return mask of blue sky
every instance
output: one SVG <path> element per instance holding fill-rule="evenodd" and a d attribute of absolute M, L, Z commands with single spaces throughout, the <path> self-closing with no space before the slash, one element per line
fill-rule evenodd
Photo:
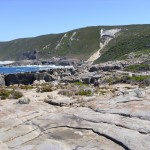
<path fill-rule="evenodd" d="M 107 25 L 114 25 L 137 24 L 150 24 L 150 0 L 0 0 L 0 41 L 7 41 L 19 38 L 32 37 L 45 34 L 66 32 L 67 31 L 74 29 L 88 26 Z"/>

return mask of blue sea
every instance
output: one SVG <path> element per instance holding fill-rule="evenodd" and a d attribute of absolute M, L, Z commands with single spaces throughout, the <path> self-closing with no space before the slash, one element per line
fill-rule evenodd
<path fill-rule="evenodd" d="M 44 70 L 46 70 L 60 68 L 72 68 L 72 66 L 62 66 L 48 65 L 32 65 L 30 66 L 10 66 L 12 67 L 4 66 L 0 66 L 0 74 L 13 74 L 17 73 L 30 72 L 34 72 Z"/>

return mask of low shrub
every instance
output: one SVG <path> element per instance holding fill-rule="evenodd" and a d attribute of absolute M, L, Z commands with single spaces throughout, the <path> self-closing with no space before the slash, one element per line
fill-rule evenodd
<path fill-rule="evenodd" d="M 70 97 L 75 95 L 75 92 L 71 90 L 65 89 L 61 90 L 57 93 L 63 95 Z"/>
<path fill-rule="evenodd" d="M 33 89 L 33 86 L 31 85 L 20 85 L 19 87 L 22 89 L 29 90 L 29 89 Z"/>
<path fill-rule="evenodd" d="M 52 92 L 53 90 L 52 86 L 50 85 L 48 86 L 42 86 L 37 88 L 37 92 L 42 92 L 40 93 L 47 92 Z"/>
<path fill-rule="evenodd" d="M 144 79 L 149 79 L 150 77 L 150 76 L 135 76 L 131 77 L 128 77 L 130 81 L 131 80 L 139 82 L 146 80 Z"/>
<path fill-rule="evenodd" d="M 150 66 L 147 64 L 136 64 L 128 66 L 125 68 L 125 71 L 137 72 L 141 71 L 145 71 L 150 70 Z"/>
<path fill-rule="evenodd" d="M 17 99 L 21 98 L 23 95 L 20 91 L 13 91 L 12 94 L 12 98 Z"/>
<path fill-rule="evenodd" d="M 76 95 L 85 96 L 91 96 L 92 95 L 92 91 L 89 89 L 82 89 L 76 93 Z"/>
<path fill-rule="evenodd" d="M 121 80 L 121 78 L 119 77 L 108 77 L 110 78 L 106 78 L 105 81 L 107 83 L 111 85 L 111 84 L 115 84 L 120 82 Z"/>
<path fill-rule="evenodd" d="M 85 85 L 81 82 L 75 82 L 72 84 L 80 86 Z"/>
<path fill-rule="evenodd" d="M 9 98 L 17 99 L 23 96 L 23 94 L 21 92 L 13 90 L 1 89 L 0 90 L 0 94 L 1 100 L 3 100 Z"/>
<path fill-rule="evenodd" d="M 7 99 L 10 95 L 12 92 L 12 90 L 0 89 L 0 94 L 1 100 Z"/>

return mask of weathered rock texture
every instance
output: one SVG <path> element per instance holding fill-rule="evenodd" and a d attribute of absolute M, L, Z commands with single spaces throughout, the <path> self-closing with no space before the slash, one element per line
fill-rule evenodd
<path fill-rule="evenodd" d="M 96 97 L 82 98 L 82 101 L 75 99 L 68 99 L 70 98 L 59 100 L 57 102 L 57 98 L 54 98 L 46 103 L 33 96 L 34 97 L 29 104 L 20 105 L 16 100 L 10 100 L 0 101 L 0 149 L 5 150 L 103 150 L 149 150 L 150 148 L 150 91 L 146 89 L 146 95 L 141 98 L 138 97 L 137 93 L 133 90 L 128 90 L 124 96 L 123 94 L 112 98 L 104 97 Z M 28 96 L 28 92 L 24 93 Z M 73 102 L 69 104 L 69 100 Z M 63 104 L 60 108 L 59 104 Z M 33 93 L 31 90 L 29 92 Z"/>

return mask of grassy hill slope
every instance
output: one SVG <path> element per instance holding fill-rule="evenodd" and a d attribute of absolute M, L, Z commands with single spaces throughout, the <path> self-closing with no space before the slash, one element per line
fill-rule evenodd
<path fill-rule="evenodd" d="M 121 57 L 126 54 L 128 54 L 132 52 L 141 51 L 141 52 L 145 50 L 150 48 L 150 25 L 131 25 L 129 26 L 121 26 L 122 30 L 118 36 L 114 39 L 102 50 L 102 54 L 100 58 L 94 62 L 97 63 L 104 62 L 106 61 L 119 59 Z"/>
<path fill-rule="evenodd" d="M 99 49 L 99 33 L 100 27 L 86 27 L 88 28 L 79 29 L 68 32 L 67 33 L 55 34 L 46 35 L 32 38 L 19 39 L 7 42 L 0 42 L 0 60 L 15 60 L 20 58 L 24 52 L 36 50 L 39 51 L 39 57 L 42 58 L 50 58 L 54 56 L 58 57 L 59 56 L 67 56 L 73 58 L 78 58 L 86 60 L 94 52 L 98 49 Z"/>
<path fill-rule="evenodd" d="M 94 62 L 98 63 L 106 61 L 118 59 L 128 53 L 138 51 L 143 51 L 150 48 L 150 25 L 129 25 L 127 26 L 101 26 L 89 27 L 73 30 L 65 33 L 57 34 L 52 34 L 40 36 L 32 38 L 17 39 L 12 41 L 6 42 L 0 42 L 0 60 L 17 60 L 22 59 L 22 57 L 25 52 L 37 50 L 39 53 L 39 58 L 43 59 L 47 59 L 52 57 L 54 56 L 58 57 L 59 56 L 67 56 L 71 58 L 76 58 L 86 60 L 95 52 L 99 49 L 99 45 L 101 40 L 100 37 L 100 31 L 102 28 L 106 30 L 107 29 L 120 28 L 122 29 L 113 40 L 111 40 L 107 46 L 101 50 L 101 57 Z"/>

